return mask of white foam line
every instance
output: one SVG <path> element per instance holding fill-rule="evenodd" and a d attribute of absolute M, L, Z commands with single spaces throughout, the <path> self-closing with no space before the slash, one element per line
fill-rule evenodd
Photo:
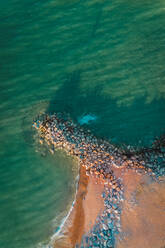
<path fill-rule="evenodd" d="M 54 234 L 53 235 L 51 238 L 50 244 L 51 243 L 55 240 L 55 238 L 59 236 L 60 238 L 60 233 L 62 229 L 70 215 L 70 214 L 73 209 L 74 205 L 76 201 L 76 198 L 78 189 L 78 185 L 80 177 L 80 176 L 79 174 L 76 178 L 77 183 L 76 184 L 76 189 L 75 198 L 69 211 L 67 215 L 63 218 L 61 223 L 59 227 L 59 230 Z M 46 248 L 53 248 L 53 247 L 48 245 Z"/>

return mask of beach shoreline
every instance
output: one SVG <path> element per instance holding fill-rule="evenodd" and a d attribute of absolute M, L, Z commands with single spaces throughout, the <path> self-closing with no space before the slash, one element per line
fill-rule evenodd
<path fill-rule="evenodd" d="M 134 229 L 134 217 L 139 214 L 140 223 L 136 226 L 141 229 L 141 245 L 145 244 L 146 248 L 156 248 L 148 241 L 143 240 L 146 239 L 145 232 L 149 232 L 151 227 L 149 223 L 152 216 L 156 216 L 164 212 L 163 207 L 159 212 L 155 207 L 152 195 L 145 192 L 152 192 L 154 183 L 156 184 L 157 190 L 156 194 L 160 194 L 159 201 L 165 208 L 165 200 L 163 196 L 164 191 L 162 190 L 159 178 L 152 170 L 145 165 L 152 163 L 157 166 L 157 159 L 160 156 L 165 161 L 165 154 L 162 148 L 165 143 L 163 139 L 158 142 L 151 148 L 140 152 L 130 151 L 126 153 L 122 150 L 103 140 L 99 140 L 88 131 L 86 132 L 80 127 L 75 124 L 69 119 L 62 119 L 60 115 L 53 115 L 50 117 L 46 116 L 44 120 L 38 121 L 34 123 L 35 128 L 39 130 L 41 144 L 45 142 L 50 148 L 50 152 L 53 153 L 55 149 L 61 149 L 65 151 L 70 155 L 77 158 L 80 169 L 79 179 L 75 201 L 60 230 L 54 237 L 52 241 L 53 248 L 59 248 L 90 247 L 95 244 L 97 247 L 114 248 L 125 248 L 122 244 L 127 244 L 127 248 L 132 248 L 132 244 L 136 244 L 137 235 L 132 234 L 134 238 L 132 243 L 127 238 L 128 234 Z M 162 218 L 162 222 L 159 226 L 156 221 L 152 222 L 152 229 L 159 229 L 160 226 L 165 231 L 165 219 Z M 160 237 L 161 241 L 153 233 L 154 239 L 151 240 L 154 245 L 161 244 L 165 244 L 162 236 Z M 146 212 L 146 218 L 140 218 L 143 213 L 143 208 L 148 208 L 151 203 L 153 212 Z M 129 221 L 129 217 L 134 212 L 132 221 Z M 150 160 L 151 153 L 154 160 Z M 138 209 L 134 207 L 139 203 Z M 125 225 L 129 222 L 129 226 Z"/>
<path fill-rule="evenodd" d="M 97 217 L 100 215 L 104 208 L 104 204 L 103 199 L 99 196 L 102 194 L 104 185 L 102 181 L 98 179 L 94 181 L 94 178 L 87 176 L 85 170 L 84 166 L 80 168 L 80 173 L 78 187 L 75 200 L 70 212 L 64 224 L 56 236 L 57 237 L 53 237 L 52 246 L 55 248 L 57 247 L 62 248 L 70 247 L 71 248 L 76 247 L 76 245 L 80 245 L 82 238 L 82 236 L 88 233 L 94 225 Z"/>

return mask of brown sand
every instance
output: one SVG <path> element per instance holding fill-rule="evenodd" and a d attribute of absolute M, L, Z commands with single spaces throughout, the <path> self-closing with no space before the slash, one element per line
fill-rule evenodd
<path fill-rule="evenodd" d="M 91 176 L 87 177 L 85 171 L 87 170 L 81 166 L 80 171 L 80 176 L 78 190 L 76 197 L 76 201 L 72 210 L 58 237 L 56 239 L 54 243 L 54 247 L 57 248 L 70 248 L 75 247 L 76 244 L 79 244 L 82 238 L 83 234 L 87 233 L 92 227 L 94 224 L 97 217 L 101 212 L 103 210 L 104 206 L 103 198 L 101 196 L 102 190 L 103 192 L 103 186 L 104 188 L 102 181 Z"/>
<path fill-rule="evenodd" d="M 121 224 L 122 232 L 116 237 L 117 241 L 116 248 L 165 248 L 165 179 L 161 182 L 152 181 L 151 177 L 145 174 L 145 169 L 140 175 L 134 170 L 128 168 L 129 161 L 123 163 L 122 167 L 118 168 L 114 165 L 112 169 L 116 178 L 122 178 L 122 186 L 124 190 L 124 199 L 123 203 L 121 202 L 122 207 L 121 220 Z M 71 248 L 80 243 L 83 234 L 87 233 L 93 226 L 98 215 L 100 214 L 104 207 L 104 203 L 101 194 L 103 190 L 103 185 L 100 178 L 99 180 L 93 176 L 86 177 L 85 170 L 82 166 L 80 172 L 80 180 L 75 204 L 58 237 L 54 243 L 54 247 L 59 248 Z M 63 141 L 61 143 L 61 139 L 60 135 L 62 130 L 57 130 L 57 136 L 58 138 L 56 143 L 59 145 L 66 142 L 66 138 L 62 136 Z M 49 133 L 46 138 L 49 145 L 51 141 L 50 134 Z M 70 126 L 67 128 L 71 129 L 68 134 L 70 135 L 75 134 Z M 100 155 L 99 150 L 97 159 L 95 160 L 104 161 L 103 156 L 102 155 L 102 160 L 99 160 Z M 45 126 L 41 127 L 41 132 L 45 132 Z M 85 140 L 82 135 L 79 142 Z M 114 182 L 113 182 L 113 188 L 118 185 Z M 143 166 L 139 164 L 139 168 L 144 169 Z M 134 169 L 136 169 L 136 163 L 134 163 Z M 120 190 L 118 186 L 115 190 Z M 110 156 L 112 160 L 116 160 Z M 79 158 L 81 162 L 84 161 Z M 88 168 L 88 163 L 86 163 L 86 164 Z M 86 144 L 85 145 L 90 146 Z"/>
<path fill-rule="evenodd" d="M 124 200 L 122 204 L 121 225 L 121 233 L 117 237 L 116 248 L 165 248 L 165 179 L 164 177 L 160 183 L 152 181 L 151 177 L 145 173 L 139 174 L 133 170 L 129 169 L 123 170 L 120 168 L 115 168 L 114 173 L 116 176 L 122 178 L 122 183 L 124 187 Z M 97 217 L 104 208 L 104 203 L 101 194 L 103 190 L 103 182 L 93 176 L 87 177 L 85 173 L 85 169 L 81 166 L 80 173 L 80 177 L 78 190 L 74 207 L 69 216 L 58 238 L 54 244 L 54 248 L 73 248 L 77 243 L 79 244 L 84 233 L 87 233 L 93 226 Z"/>
<path fill-rule="evenodd" d="M 123 203 L 123 208 L 121 216 L 122 233 L 117 237 L 117 243 L 116 247 L 119 248 L 164 248 L 165 246 L 165 177 L 163 182 L 152 182 L 150 177 L 146 175 L 139 175 L 132 171 L 128 171 L 123 177 L 124 181 L 125 193 L 125 199 Z"/>

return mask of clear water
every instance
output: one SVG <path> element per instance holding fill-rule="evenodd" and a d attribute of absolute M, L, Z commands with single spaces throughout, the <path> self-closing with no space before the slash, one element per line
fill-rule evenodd
<path fill-rule="evenodd" d="M 109 139 L 115 143 L 123 143 L 135 145 L 149 145 L 155 137 L 165 132 L 165 72 L 164 68 L 165 60 L 165 2 L 150 0 L 140 1 L 117 0 L 108 1 L 94 0 L 90 1 L 70 0 L 52 0 L 36 2 L 32 1 L 0 0 L 0 7 L 0 141 L 0 158 L 0 248 L 29 248 L 34 247 L 50 238 L 73 198 L 77 171 L 73 161 L 62 154 L 52 155 L 40 149 L 36 144 L 31 127 L 32 120 L 42 111 L 58 111 L 69 112 L 73 119 L 78 120 L 81 116 L 89 114 L 98 117 L 96 121 L 89 122 L 88 127 L 99 136 Z"/>

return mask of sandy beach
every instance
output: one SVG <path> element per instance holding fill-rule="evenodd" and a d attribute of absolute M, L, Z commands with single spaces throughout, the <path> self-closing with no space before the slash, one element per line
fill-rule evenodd
<path fill-rule="evenodd" d="M 61 115 L 53 115 L 50 119 L 47 115 L 45 120 L 36 122 L 35 127 L 39 130 L 42 143 L 44 139 L 48 145 L 52 153 L 54 149 L 63 149 L 67 154 L 76 158 L 80 166 L 79 181 L 75 201 L 59 232 L 54 236 L 53 243 L 54 248 L 102 247 L 109 248 L 163 248 L 165 244 L 165 218 L 164 214 L 165 208 L 165 180 L 154 173 L 151 169 L 144 166 L 145 164 L 157 166 L 158 162 L 160 158 L 165 159 L 163 147 L 164 145 L 164 138 L 158 140 L 152 148 L 138 153 L 134 150 L 130 150 L 127 155 L 123 150 L 103 140 L 99 140 L 89 132 L 86 132 L 70 120 L 61 119 Z M 151 155 L 153 159 L 150 159 Z"/>
<path fill-rule="evenodd" d="M 165 208 L 165 178 L 162 178 L 160 182 L 153 182 L 150 176 L 138 174 L 130 170 L 119 175 L 123 177 L 123 183 L 125 187 L 124 200 L 122 203 L 121 224 L 121 232 L 116 237 L 116 248 L 138 248 L 142 247 L 149 248 L 163 248 L 165 244 L 165 215 L 163 215 Z M 83 166 L 81 169 L 79 186 L 75 204 L 72 211 L 54 244 L 54 248 L 75 248 L 77 243 L 79 246 L 83 235 L 88 233 L 95 223 L 98 215 L 102 213 L 104 206 L 103 198 L 101 196 L 103 189 L 103 182 L 95 178 L 86 176 Z"/>
<path fill-rule="evenodd" d="M 75 203 L 73 208 L 58 236 L 54 242 L 53 246 L 56 248 L 72 248 L 76 246 L 76 244 L 80 244 L 83 235 L 88 233 L 92 227 L 95 223 L 97 216 L 103 211 L 104 207 L 104 202 L 102 197 L 100 197 L 102 193 L 104 187 L 103 182 L 99 179 L 95 179 L 92 177 L 86 175 L 86 171 L 84 167 L 80 167 L 80 176 L 77 194 Z"/>
<path fill-rule="evenodd" d="M 125 179 L 127 183 L 125 190 L 125 199 L 123 202 L 121 217 L 121 222 L 122 232 L 118 235 L 116 243 L 116 248 L 138 248 L 142 247 L 149 248 L 165 248 L 165 177 L 153 182 L 148 175 L 143 176 L 139 175 L 133 175 L 131 172 L 126 175 Z"/>

